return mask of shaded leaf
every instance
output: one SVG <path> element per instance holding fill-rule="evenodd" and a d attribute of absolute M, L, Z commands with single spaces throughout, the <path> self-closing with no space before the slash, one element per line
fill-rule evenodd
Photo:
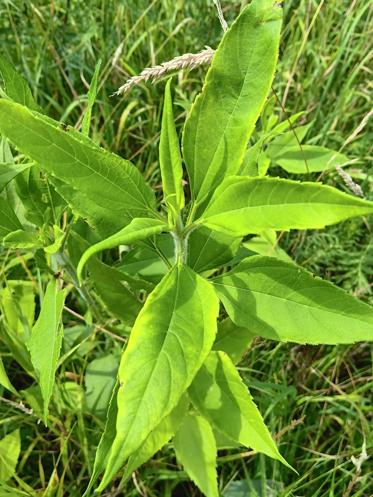
<path fill-rule="evenodd" d="M 246 328 L 238 326 L 228 318 L 219 323 L 216 338 L 213 346 L 213 350 L 225 352 L 231 359 L 234 363 L 238 363 L 250 345 L 256 335 L 252 333 Z"/>
<path fill-rule="evenodd" d="M 153 282 L 159 282 L 167 272 L 168 268 L 172 266 L 174 258 L 174 243 L 172 238 L 169 234 L 161 235 L 156 236 L 150 243 L 142 243 L 129 252 L 123 255 L 122 261 L 118 269 L 132 275 L 139 276 Z"/>
<path fill-rule="evenodd" d="M 317 277 L 300 267 L 271 257 L 253 256 L 243 261 L 229 273 L 217 278 L 214 282 L 218 293 L 230 318 L 239 326 L 247 327 L 254 333 L 268 339 L 301 343 L 324 344 L 350 343 L 373 340 L 373 312 L 370 306 L 356 299 L 332 284 Z"/>
<path fill-rule="evenodd" d="M 147 461 L 169 441 L 178 429 L 181 422 L 187 411 L 189 401 L 188 400 L 187 396 L 184 396 L 174 410 L 162 420 L 160 424 L 152 431 L 140 448 L 136 451 L 134 455 L 130 457 L 123 476 L 123 480 L 128 479 L 137 468 Z"/>
<path fill-rule="evenodd" d="M 95 359 L 88 364 L 85 375 L 85 405 L 90 413 L 100 418 L 105 418 L 110 401 L 111 395 L 115 385 L 119 363 L 119 357 L 113 354 L 107 354 L 109 355 Z"/>
<path fill-rule="evenodd" d="M 115 269 L 95 259 L 91 259 L 88 263 L 90 274 L 90 278 L 98 295 L 106 306 L 110 313 L 122 320 L 124 323 L 132 325 L 134 322 L 141 308 L 141 304 L 132 291 L 128 287 L 126 283 L 126 275 Z"/>
<path fill-rule="evenodd" d="M 192 401 L 202 415 L 206 417 L 212 424 L 216 428 L 229 438 L 246 446 L 280 461 L 288 467 L 288 464 L 280 454 L 274 441 L 271 436 L 257 407 L 229 357 L 224 352 L 211 352 L 194 380 L 189 390 Z"/>
<path fill-rule="evenodd" d="M 215 438 L 210 423 L 200 416 L 186 415 L 174 438 L 174 447 L 177 458 L 184 468 L 188 475 L 200 489 L 206 497 L 219 497 L 217 482 L 216 460 L 217 452 Z"/>
<path fill-rule="evenodd" d="M 0 193 L 4 189 L 7 184 L 19 174 L 23 171 L 31 167 L 32 163 L 18 164 L 11 163 L 7 164 L 0 164 Z"/>
<path fill-rule="evenodd" d="M 8 234 L 12 232 L 17 230 L 22 229 L 22 226 L 16 215 L 5 198 L 0 197 L 0 238 L 4 238 Z"/>
<path fill-rule="evenodd" d="M 266 152 L 270 158 L 275 164 L 279 165 L 289 173 L 298 174 L 305 174 L 309 172 L 321 172 L 333 169 L 338 165 L 341 166 L 346 165 L 349 161 L 348 157 L 343 154 L 334 151 L 323 147 L 312 145 L 288 146 L 276 151 L 276 155 L 270 155 L 273 149 L 272 150 L 269 146 Z"/>
<path fill-rule="evenodd" d="M 198 229 L 193 231 L 189 237 L 188 252 L 188 265 L 193 268 L 196 272 L 202 272 L 219 267 L 230 262 L 233 258 L 240 244 L 241 239 L 232 237 L 223 233 L 215 232 L 203 227 L 199 227 Z"/>
<path fill-rule="evenodd" d="M 1 385 L 5 388 L 13 393 L 16 393 L 16 391 L 9 379 L 4 366 L 1 355 L 0 356 L 0 385 Z"/>

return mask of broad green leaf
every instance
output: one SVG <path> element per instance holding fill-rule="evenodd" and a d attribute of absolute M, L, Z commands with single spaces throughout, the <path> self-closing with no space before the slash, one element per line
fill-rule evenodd
<path fill-rule="evenodd" d="M 271 257 L 253 256 L 243 261 L 230 272 L 214 280 L 215 286 L 221 300 L 229 316 L 237 325 L 249 328 L 251 332 L 268 339 L 301 343 L 323 344 L 353 343 L 359 341 L 373 341 L 373 312 L 370 306 L 354 298 L 341 289 L 328 282 L 324 281 L 292 263 L 288 263 Z"/>
<path fill-rule="evenodd" d="M 117 381 L 112 393 L 107 415 L 105 428 L 96 451 L 94 465 L 88 486 L 83 495 L 83 497 L 88 497 L 98 477 L 105 469 L 114 439 L 116 435 L 116 424 L 118 409 L 116 400 L 118 391 L 118 381 Z"/>
<path fill-rule="evenodd" d="M 176 265 L 162 280 L 149 296 L 136 321 L 131 333 L 128 345 L 123 355 L 119 370 L 118 413 L 116 429 L 116 436 L 99 490 L 103 489 L 123 465 L 127 458 L 137 450 L 165 416 L 173 410 L 190 384 L 211 348 L 216 334 L 216 323 L 219 307 L 217 298 L 211 285 L 187 266 Z"/>
<path fill-rule="evenodd" d="M 109 236 L 120 229 L 135 217 L 155 217 L 155 199 L 153 193 L 146 184 L 139 171 L 127 161 L 96 146 L 86 138 L 78 138 L 76 133 L 71 133 L 60 128 L 57 123 L 18 104 L 2 99 L 0 103 L 0 131 L 22 152 L 36 162 L 45 171 L 57 180 L 57 190 L 70 204 L 74 212 L 86 219 L 97 229 L 101 236 Z M 66 184 L 59 184 L 58 179 Z"/>
<path fill-rule="evenodd" d="M 112 354 L 107 354 L 109 355 L 95 359 L 88 364 L 85 375 L 85 406 L 90 413 L 100 418 L 105 417 L 110 402 L 111 394 L 114 388 L 116 382 L 117 372 L 119 364 L 119 356 Z"/>
<path fill-rule="evenodd" d="M 0 238 L 4 238 L 8 234 L 12 232 L 17 230 L 22 229 L 22 226 L 18 219 L 16 215 L 5 198 L 0 197 Z"/>
<path fill-rule="evenodd" d="M 89 258 L 98 252 L 122 245 L 130 245 L 134 243 L 145 239 L 168 229 L 167 224 L 161 220 L 145 218 L 136 218 L 131 221 L 129 225 L 124 227 L 120 231 L 92 246 L 87 249 L 82 256 L 78 264 L 77 273 L 79 279 L 81 279 L 83 269 Z"/>
<path fill-rule="evenodd" d="M 271 0 L 255 0 L 245 8 L 223 38 L 215 54 L 201 93 L 197 98 L 186 121 L 183 137 L 183 154 L 189 176 L 193 200 L 201 202 L 213 191 L 225 175 L 236 174 L 240 168 L 250 135 L 260 114 L 271 86 L 277 61 L 282 17 L 282 9 Z"/>
<path fill-rule="evenodd" d="M 214 434 L 210 425 L 202 416 L 186 415 L 174 438 L 174 447 L 177 458 L 184 468 L 188 475 L 195 483 L 206 497 L 219 497 L 217 482 L 216 460 L 217 454 L 217 449 Z"/>
<path fill-rule="evenodd" d="M 0 441 L 0 483 L 4 483 L 16 474 L 16 468 L 21 449 L 21 444 L 20 433 L 19 428 L 4 437 Z"/>
<path fill-rule="evenodd" d="M 88 266 L 90 273 L 90 280 L 92 281 L 97 293 L 109 311 L 111 313 L 125 323 L 131 325 L 133 324 L 141 308 L 141 304 L 132 291 L 128 288 L 126 275 L 115 269 L 103 263 L 96 259 L 92 259 L 88 262 Z"/>
<path fill-rule="evenodd" d="M 267 428 L 259 411 L 230 358 L 224 352 L 211 352 L 194 380 L 189 390 L 192 401 L 201 414 L 209 420 L 214 427 L 233 440 L 256 451 L 261 452 L 288 465 L 279 452 L 276 445 Z"/>
<path fill-rule="evenodd" d="M 7 164 L 0 164 L 0 192 L 3 191 L 6 185 L 19 174 L 23 171 L 31 167 L 32 163 L 18 164 L 11 163 Z"/>
<path fill-rule="evenodd" d="M 63 334 L 61 323 L 61 317 L 64 303 L 65 291 L 58 289 L 56 280 L 51 280 L 48 285 L 43 300 L 39 316 L 32 329 L 31 335 L 27 343 L 27 346 L 30 352 L 32 363 L 38 379 L 43 398 L 44 406 L 43 414 L 44 422 L 47 426 L 48 408 L 55 380 L 55 373 L 60 352 Z"/>
<path fill-rule="evenodd" d="M 2 386 L 13 393 L 16 393 L 16 391 L 9 379 L 5 369 L 1 355 L 0 356 L 0 385 Z"/>
<path fill-rule="evenodd" d="M 0 56 L 0 75 L 4 84 L 4 90 L 8 97 L 17 102 L 33 110 L 40 110 L 34 99 L 29 86 L 25 79 L 14 69 L 13 64 L 9 62 L 6 58 Z"/>
<path fill-rule="evenodd" d="M 271 155 L 271 147 L 268 147 L 266 152 L 269 157 L 275 164 L 279 165 L 289 173 L 302 174 L 312 172 L 321 172 L 333 169 L 338 165 L 341 166 L 346 165 L 349 161 L 348 157 L 343 154 L 334 151 L 323 147 L 312 145 L 288 146 L 276 151 L 276 153 Z"/>
<path fill-rule="evenodd" d="M 170 217 L 175 223 L 179 213 L 184 206 L 184 194 L 182 186 L 182 162 L 179 141 L 176 131 L 173 114 L 171 92 L 170 88 L 171 82 L 171 78 L 166 85 L 165 91 L 163 112 L 159 151 L 160 167 L 161 171 L 164 197 L 166 204 L 170 211 Z"/>
<path fill-rule="evenodd" d="M 189 402 L 187 396 L 181 398 L 179 403 L 169 415 L 162 419 L 161 423 L 152 431 L 140 448 L 136 451 L 134 455 L 130 457 L 126 466 L 122 480 L 128 479 L 137 468 L 147 461 L 171 439 L 178 429 L 183 418 L 186 414 Z"/>
<path fill-rule="evenodd" d="M 88 98 L 88 104 L 82 122 L 82 133 L 87 136 L 89 135 L 89 130 L 91 122 L 92 109 L 94 105 L 96 99 L 97 93 L 97 87 L 101 64 L 101 59 L 99 59 L 96 65 L 94 73 L 91 82 L 87 96 Z"/>
<path fill-rule="evenodd" d="M 20 229 L 7 234 L 3 239 L 3 245 L 8 248 L 31 249 L 36 249 L 42 247 L 42 245 L 38 237 L 38 232 L 27 231 Z"/>
<path fill-rule="evenodd" d="M 241 359 L 245 352 L 249 347 L 256 335 L 250 332 L 250 330 L 246 328 L 238 326 L 228 318 L 219 323 L 216 338 L 213 347 L 214 350 L 225 352 L 231 359 L 234 363 L 238 363 Z"/>
<path fill-rule="evenodd" d="M 317 183 L 305 182 L 300 182 L 277 178 L 255 178 L 234 176 L 226 179 L 215 192 L 203 216 L 196 222 L 233 236 L 243 236 L 250 233 L 258 233 L 267 229 L 279 230 L 300 229 L 318 229 L 352 217 L 365 215 L 373 213 L 373 203 L 342 192 L 334 188 Z"/>
<path fill-rule="evenodd" d="M 215 232 L 203 227 L 199 227 L 198 229 L 193 231 L 189 237 L 188 252 L 188 265 L 198 273 L 217 268 L 230 262 L 233 258 L 239 247 L 241 240 L 240 238 L 234 238 L 223 233 Z"/>

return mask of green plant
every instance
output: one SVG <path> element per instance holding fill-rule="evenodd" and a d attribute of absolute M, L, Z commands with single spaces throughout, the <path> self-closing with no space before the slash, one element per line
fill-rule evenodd
<path fill-rule="evenodd" d="M 62 290 L 61 269 L 67 282 L 75 284 L 86 303 L 91 301 L 84 278 L 87 267 L 90 279 L 107 307 L 132 329 L 121 362 L 105 428 L 97 453 L 88 493 L 102 472 L 101 492 L 127 461 L 124 479 L 173 437 L 176 455 L 189 475 L 207 496 L 217 496 L 216 467 L 216 448 L 242 444 L 285 463 L 234 365 L 256 335 L 283 342 L 337 344 L 373 339 L 373 320 L 371 308 L 285 259 L 286 255 L 274 249 L 277 258 L 251 255 L 254 241 L 242 241 L 248 234 L 275 247 L 277 230 L 320 228 L 351 217 L 373 213 L 373 203 L 316 183 L 305 183 L 263 176 L 269 167 L 247 169 L 247 143 L 268 96 L 276 65 L 281 25 L 281 9 L 271 1 L 254 1 L 240 15 L 219 46 L 202 91 L 191 110 L 184 128 L 182 155 L 174 125 L 169 81 L 166 87 L 159 156 L 164 195 L 160 210 L 150 187 L 130 163 L 97 147 L 85 134 L 55 122 L 40 113 L 28 89 L 4 60 L 1 64 L 6 93 L 0 103 L 0 132 L 34 162 L 15 164 L 4 142 L 9 163 L 4 168 L 4 186 L 14 179 L 0 199 L 1 231 L 5 248 L 32 248 L 43 261 L 50 277 L 37 322 L 16 339 L 8 334 L 3 338 L 21 366 L 39 381 L 44 403 L 44 422 L 48 423 L 48 406 L 61 345 L 61 312 L 66 290 Z M 119 246 L 135 247 L 118 267 L 109 267 L 99 260 L 96 253 Z M 188 203 L 182 188 L 182 156 L 188 171 L 191 195 Z M 156 270 L 149 275 L 146 255 L 158 258 Z M 96 83 L 91 84 L 90 111 L 93 104 Z M 252 163 L 267 164 L 256 156 Z M 219 298 L 225 310 L 219 309 Z"/>

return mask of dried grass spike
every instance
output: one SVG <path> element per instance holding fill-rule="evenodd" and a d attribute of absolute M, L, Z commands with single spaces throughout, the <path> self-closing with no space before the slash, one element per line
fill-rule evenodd
<path fill-rule="evenodd" d="M 118 89 L 115 95 L 121 95 L 128 92 L 133 87 L 145 81 L 151 80 L 154 81 L 163 77 L 170 72 L 185 69 L 193 69 L 201 65 L 210 64 L 215 51 L 209 47 L 204 50 L 195 54 L 190 53 L 184 54 L 162 64 L 149 68 L 145 68 L 139 75 L 131 77 L 127 82 Z"/>

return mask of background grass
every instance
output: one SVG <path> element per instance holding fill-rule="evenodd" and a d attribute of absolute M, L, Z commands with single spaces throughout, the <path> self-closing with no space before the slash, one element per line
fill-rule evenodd
<path fill-rule="evenodd" d="M 86 91 L 99 57 L 103 62 L 98 99 L 94 109 L 92 136 L 104 146 L 132 160 L 155 186 L 159 185 L 158 146 L 163 83 L 140 85 L 121 98 L 110 96 L 129 76 L 139 73 L 144 67 L 165 61 L 186 52 L 196 52 L 207 46 L 216 47 L 222 32 L 211 0 L 92 0 L 85 2 L 74 0 L 3 0 L 0 5 L 0 47 L 27 78 L 39 103 L 51 116 L 79 128 L 86 105 Z M 219 460 L 220 488 L 226 497 L 253 495 L 268 496 L 367 497 L 372 494 L 371 482 L 372 470 L 371 460 L 364 461 L 359 473 L 350 456 L 359 458 L 365 440 L 367 453 L 372 452 L 372 348 L 366 344 L 335 347 L 294 346 L 257 340 L 240 364 L 241 372 L 273 433 L 277 434 L 282 455 L 299 471 L 297 475 L 267 458 L 245 452 L 221 452 Z M 285 18 L 279 66 L 274 87 L 288 115 L 304 110 L 312 123 L 306 142 L 340 149 L 371 108 L 373 5 L 365 0 L 288 0 L 284 2 Z M 102 417 L 88 413 L 83 398 L 87 366 L 94 360 L 110 353 L 118 355 L 123 344 L 98 328 L 91 328 L 88 316 L 80 318 L 65 313 L 66 334 L 70 337 L 67 348 L 81 332 L 86 341 L 61 365 L 51 412 L 54 421 L 48 429 L 37 423 L 37 393 L 29 394 L 25 408 L 33 407 L 35 415 L 21 411 L 17 397 L 6 397 L 19 407 L 0 400 L 0 437 L 21 426 L 22 450 L 16 480 L 0 491 L 0 495 L 80 496 L 87 481 L 103 422 Z M 372 304 L 373 242 L 371 224 L 358 218 L 325 230 L 284 234 L 280 242 L 296 261 Z M 118 491 L 119 479 L 105 495 L 177 497 L 200 495 L 177 464 L 167 446 L 154 460 L 144 466 Z M 372 128 L 370 124 L 343 150 L 357 162 L 354 166 L 366 196 L 372 195 Z M 205 68 L 181 72 L 174 76 L 176 119 L 180 130 L 190 103 L 201 86 Z M 31 381 L 19 368 L 6 349 L 0 344 L 7 371 L 18 390 L 31 387 Z M 24 259 L 6 272 L 6 277 L 38 281 L 37 270 Z M 246 1 L 222 1 L 227 22 L 232 22 Z M 344 190 L 343 180 L 333 172 L 321 179 Z M 109 315 L 103 314 L 98 324 L 119 331 Z M 9 254 L 2 252 L 2 267 L 9 263 Z M 85 309 L 74 303 L 75 311 L 84 315 Z M 277 106 L 276 112 L 283 115 L 285 110 Z"/>

